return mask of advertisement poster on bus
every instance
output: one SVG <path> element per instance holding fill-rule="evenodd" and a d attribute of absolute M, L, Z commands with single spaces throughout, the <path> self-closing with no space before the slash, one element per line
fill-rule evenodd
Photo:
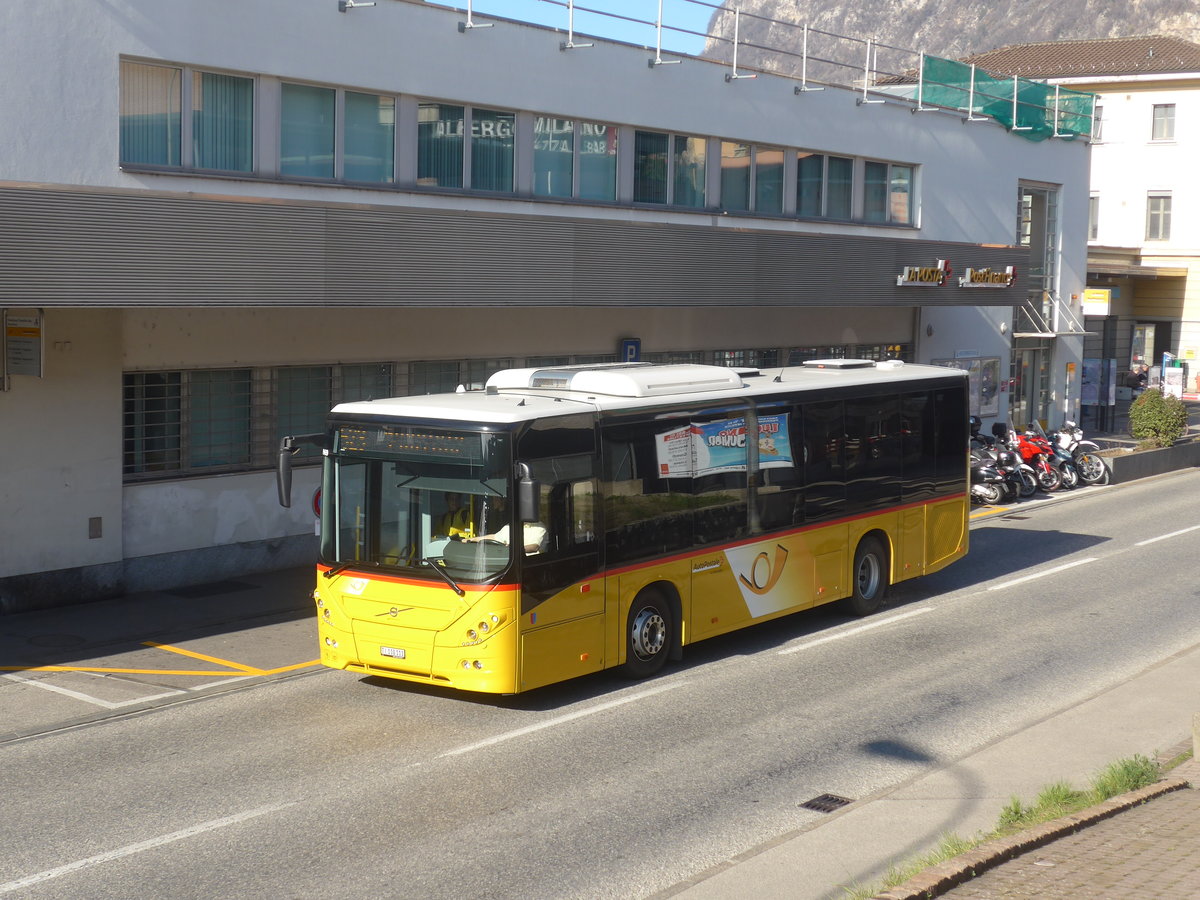
<path fill-rule="evenodd" d="M 746 454 L 747 426 L 743 417 L 697 424 L 656 435 L 657 459 L 660 477 L 693 477 L 746 470 L 747 463 Z M 794 464 L 788 431 L 788 413 L 763 416 L 758 419 L 759 468 L 775 468 L 790 467 Z"/>

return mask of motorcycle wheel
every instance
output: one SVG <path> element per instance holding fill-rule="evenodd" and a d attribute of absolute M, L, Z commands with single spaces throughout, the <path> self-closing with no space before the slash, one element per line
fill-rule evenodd
<path fill-rule="evenodd" d="M 1106 482 L 1107 468 L 1103 459 L 1090 452 L 1085 452 L 1078 455 L 1075 460 L 1080 480 L 1087 485 L 1099 483 L 1103 478 Z"/>
<path fill-rule="evenodd" d="M 1080 482 L 1078 471 L 1073 464 L 1067 463 L 1060 466 L 1060 475 L 1063 486 L 1067 489 L 1074 489 Z"/>
<path fill-rule="evenodd" d="M 1062 481 L 1061 476 L 1057 469 L 1051 467 L 1037 470 L 1037 475 L 1039 486 L 1044 492 L 1052 492 L 1056 491 L 1062 487 Z"/>
<path fill-rule="evenodd" d="M 976 495 L 983 504 L 988 505 L 995 505 L 1000 503 L 1002 499 L 1003 493 L 1000 485 L 993 483 L 984 483 L 976 485 Z"/>
<path fill-rule="evenodd" d="M 1021 470 L 1018 473 L 1021 480 L 1021 484 L 1019 492 L 1020 497 L 1025 498 L 1031 497 L 1035 494 L 1039 487 L 1037 478 L 1032 472 Z"/>

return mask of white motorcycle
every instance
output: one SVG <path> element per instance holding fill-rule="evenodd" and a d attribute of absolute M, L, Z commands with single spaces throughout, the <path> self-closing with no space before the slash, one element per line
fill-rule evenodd
<path fill-rule="evenodd" d="M 1100 449 L 1098 445 L 1091 441 L 1084 440 L 1082 428 L 1075 421 L 1067 420 L 1054 436 L 1056 445 L 1072 456 L 1081 483 L 1086 485 L 1095 484 L 1107 484 L 1109 479 L 1109 470 L 1102 457 L 1098 455 Z"/>

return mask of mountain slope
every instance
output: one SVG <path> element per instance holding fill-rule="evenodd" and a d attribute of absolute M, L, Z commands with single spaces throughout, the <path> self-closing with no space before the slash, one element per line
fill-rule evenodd
<path fill-rule="evenodd" d="M 947 58 L 957 58 L 1013 44 L 1162 34 L 1200 43 L 1200 5 L 1193 0 L 1061 0 L 1055 3 L 1013 0 L 844 0 L 838 4 L 823 0 L 724 0 L 724 7 L 713 14 L 704 56 L 731 61 L 735 23 L 734 8 L 742 10 L 738 27 L 738 65 L 799 75 L 804 24 L 809 25 L 809 77 L 843 81 L 865 65 L 865 39 L 871 38 L 885 45 L 872 67 L 881 72 L 899 73 L 914 67 L 914 55 L 888 49 L 901 48 Z M 829 76 L 835 69 L 819 60 L 838 62 L 843 78 Z M 840 40 L 828 35 L 838 35 L 859 40 Z"/>

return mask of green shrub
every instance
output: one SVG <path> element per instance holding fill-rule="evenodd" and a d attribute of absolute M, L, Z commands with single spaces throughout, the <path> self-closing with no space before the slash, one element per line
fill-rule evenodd
<path fill-rule="evenodd" d="M 1129 410 L 1130 434 L 1136 439 L 1153 442 L 1155 447 L 1170 447 L 1186 431 L 1188 421 L 1187 408 L 1179 398 L 1165 395 L 1157 389 L 1148 389 L 1135 399 Z"/>

